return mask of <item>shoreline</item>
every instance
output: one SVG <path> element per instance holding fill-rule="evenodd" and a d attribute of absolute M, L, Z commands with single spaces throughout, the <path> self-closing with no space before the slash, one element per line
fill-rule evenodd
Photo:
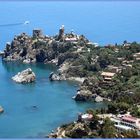
<path fill-rule="evenodd" d="M 139 80 L 139 71 L 140 49 L 140 45 L 136 42 L 132 42 L 132 43 L 125 41 L 121 44 L 109 45 L 103 46 L 105 47 L 98 46 L 91 42 L 83 35 L 78 35 L 73 32 L 67 33 L 65 35 L 65 29 L 63 24 L 59 30 L 58 34 L 52 37 L 47 36 L 43 34 L 42 30 L 38 29 L 33 29 L 33 36 L 28 36 L 25 32 L 15 37 L 11 43 L 7 43 L 2 57 L 2 61 L 9 61 L 13 62 L 18 61 L 28 64 L 33 63 L 54 64 L 58 67 L 57 71 L 50 73 L 49 79 L 51 82 L 56 81 L 61 81 L 65 80 L 70 81 L 78 81 L 79 87 L 76 94 L 74 98 L 75 101 L 86 102 L 104 102 L 105 100 L 109 101 L 108 109 L 101 109 L 100 111 L 114 114 L 117 113 L 125 113 L 129 110 L 131 114 L 138 115 L 133 112 L 133 108 L 137 109 L 137 105 L 139 105 L 139 100 L 135 98 L 140 96 L 138 94 L 139 88 L 138 84 Z M 79 123 L 77 124 L 82 130 L 81 126 L 87 126 L 87 123 Z M 77 129 L 77 126 L 76 126 L 72 129 Z M 86 131 L 82 133 L 87 133 Z"/>

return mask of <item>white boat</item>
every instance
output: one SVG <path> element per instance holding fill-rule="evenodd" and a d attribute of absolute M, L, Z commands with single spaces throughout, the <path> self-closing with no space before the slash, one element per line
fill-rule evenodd
<path fill-rule="evenodd" d="M 25 21 L 24 24 L 29 24 L 31 22 L 29 21 Z"/>

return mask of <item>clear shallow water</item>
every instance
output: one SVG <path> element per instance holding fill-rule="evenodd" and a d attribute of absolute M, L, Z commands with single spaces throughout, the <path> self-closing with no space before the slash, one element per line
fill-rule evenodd
<path fill-rule="evenodd" d="M 3 50 L 6 42 L 13 39 L 14 35 L 25 32 L 31 35 L 33 28 L 42 28 L 45 34 L 52 35 L 56 34 L 60 26 L 64 24 L 67 32 L 74 28 L 76 33 L 86 35 L 91 41 L 98 42 L 101 44 L 120 42 L 124 41 L 126 39 L 130 41 L 140 41 L 140 27 L 139 29 L 140 21 L 140 9 L 139 11 L 140 3 L 138 2 L 68 2 L 0 2 L 0 50 Z M 5 112 L 0 115 L 0 138 L 21 137 L 42 137 L 61 124 L 74 120 L 78 112 L 83 111 L 88 108 L 92 107 L 94 108 L 102 106 L 102 104 L 77 103 L 70 98 L 75 94 L 77 87 L 74 83 L 66 82 L 58 82 L 50 83 L 48 80 L 49 73 L 55 69 L 51 66 L 39 64 L 29 65 L 7 63 L 2 63 L 0 59 L 0 105 L 4 106 Z M 37 79 L 34 84 L 24 85 L 17 84 L 12 81 L 11 77 L 20 71 L 30 66 L 37 75 Z M 26 20 L 30 20 L 30 24 L 26 25 L 23 24 Z M 37 108 L 32 107 L 37 105 Z"/>
<path fill-rule="evenodd" d="M 17 64 L 11 63 L 6 63 L 0 62 L 0 105 L 4 106 L 5 112 L 0 115 L 0 138 L 21 137 L 42 137 L 47 134 L 53 129 L 62 124 L 76 119 L 77 113 L 83 111 L 88 108 L 97 108 L 103 105 L 101 104 L 77 103 L 73 99 L 72 101 L 72 96 L 74 96 L 77 88 L 77 84 L 70 82 L 53 82 L 53 83 L 48 80 L 49 73 L 53 70 L 55 70 L 53 66 L 46 65 L 40 64 L 26 65 L 15 63 Z M 37 78 L 35 83 L 22 85 L 23 84 L 17 84 L 12 81 L 11 77 L 21 70 L 28 68 L 28 67 L 32 68 L 36 74 Z M 37 105 L 37 108 L 32 107 Z"/>

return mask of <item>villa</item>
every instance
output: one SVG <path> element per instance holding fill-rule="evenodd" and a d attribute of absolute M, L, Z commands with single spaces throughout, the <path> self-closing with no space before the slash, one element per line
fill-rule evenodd
<path fill-rule="evenodd" d="M 140 51 L 139 53 L 136 53 L 132 56 L 136 59 L 134 60 L 140 60 Z"/>
<path fill-rule="evenodd" d="M 111 65 L 110 65 L 106 68 L 108 68 L 109 72 L 116 73 L 120 73 L 122 69 L 118 67 Z"/>
<path fill-rule="evenodd" d="M 115 123 L 115 127 L 119 130 L 117 131 L 133 130 L 136 130 L 138 135 L 140 135 L 140 119 L 135 117 L 131 117 L 133 116 L 126 114 L 125 115 L 109 118 Z"/>
<path fill-rule="evenodd" d="M 110 118 L 111 121 L 114 122 L 114 125 L 118 131 L 123 132 L 121 131 L 135 130 L 139 136 L 140 134 L 140 118 L 138 118 L 131 116 L 129 113 L 127 114 L 122 115 L 118 114 L 120 115 L 106 114 L 98 114 L 98 117 L 102 119 L 109 118 Z"/>
<path fill-rule="evenodd" d="M 113 77 L 114 77 L 116 73 L 110 72 L 103 72 L 102 71 L 101 76 L 103 76 L 104 81 L 111 81 Z"/>

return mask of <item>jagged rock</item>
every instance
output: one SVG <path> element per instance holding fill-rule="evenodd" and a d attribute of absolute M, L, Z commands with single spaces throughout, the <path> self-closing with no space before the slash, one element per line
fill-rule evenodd
<path fill-rule="evenodd" d="M 49 77 L 50 81 L 60 81 L 61 79 L 61 77 L 53 72 L 51 72 Z"/>
<path fill-rule="evenodd" d="M 20 72 L 16 75 L 12 77 L 12 80 L 18 83 L 30 83 L 35 81 L 35 77 L 36 77 L 34 72 L 29 68 L 25 70 L 21 72 Z"/>
<path fill-rule="evenodd" d="M 80 92 L 79 90 L 74 98 L 76 101 L 85 101 L 92 100 L 93 99 L 93 95 L 91 91 L 87 90 L 80 90 Z"/>
<path fill-rule="evenodd" d="M 98 96 L 95 98 L 95 102 L 102 102 L 103 100 L 104 99 L 100 96 Z"/>

